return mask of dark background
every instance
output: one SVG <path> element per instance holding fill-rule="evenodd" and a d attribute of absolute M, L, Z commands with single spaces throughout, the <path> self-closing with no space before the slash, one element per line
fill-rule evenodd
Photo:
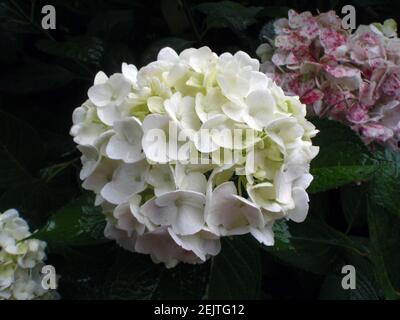
<path fill-rule="evenodd" d="M 19 126 L 13 126 L 11 139 L 24 148 L 18 151 L 29 169 L 29 177 L 17 184 L 0 184 L 0 211 L 15 206 L 30 222 L 33 229 L 42 226 L 49 216 L 72 199 L 82 193 L 78 177 L 79 167 L 79 156 L 69 135 L 72 111 L 86 99 L 87 90 L 91 85 L 95 74 L 101 69 L 108 74 L 120 71 L 122 61 L 135 64 L 138 68 L 155 59 L 159 49 L 169 46 L 179 51 L 187 47 L 198 47 L 206 45 L 216 52 L 244 50 L 254 57 L 256 48 L 263 40 L 274 19 L 287 16 L 288 7 L 301 11 L 310 10 L 314 13 L 335 9 L 339 15 L 343 5 L 353 4 L 357 11 L 357 25 L 383 21 L 389 17 L 399 21 L 399 1 L 366 0 L 350 1 L 247 1 L 223 2 L 172 0 L 156 1 L 114 0 L 106 1 L 84 0 L 34 1 L 8 0 L 0 2 L 0 109 L 13 116 L 1 114 L 0 127 L 15 122 Z M 92 247 L 70 248 L 49 257 L 63 275 L 61 293 L 64 298 L 100 298 L 143 297 L 124 294 L 119 295 L 118 290 L 111 295 L 108 287 L 100 287 L 103 282 L 111 282 L 110 267 L 130 273 L 129 262 L 137 268 L 137 263 L 133 261 L 120 263 L 126 255 L 109 243 Z M 277 262 L 269 256 L 265 256 L 263 263 L 264 280 L 261 297 L 279 299 L 311 299 L 323 296 L 323 287 L 327 286 L 325 275 L 309 272 L 322 267 L 313 266 L 301 269 Z M 329 224 L 344 232 L 348 232 L 344 214 L 340 208 L 341 196 L 337 190 L 315 200 L 311 214 L 324 216 Z M 41 7 L 47 3 L 56 7 L 56 30 L 42 30 L 41 25 Z M 164 272 L 162 268 L 152 266 L 147 259 L 144 264 L 148 272 L 144 276 L 150 279 Z M 352 236 L 367 236 L 363 219 L 352 227 Z M 198 269 L 186 266 L 180 267 L 185 276 L 193 270 L 199 274 L 210 266 L 206 264 Z M 174 278 L 167 276 L 167 280 L 173 286 Z M 322 255 L 319 260 L 322 265 L 326 262 Z M 157 297 L 172 297 L 162 293 Z M 187 288 L 189 293 L 195 291 L 191 288 Z"/>

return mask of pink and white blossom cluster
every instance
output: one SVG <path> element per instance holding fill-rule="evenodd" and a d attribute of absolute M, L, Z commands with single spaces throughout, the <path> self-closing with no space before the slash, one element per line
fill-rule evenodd
<path fill-rule="evenodd" d="M 300 96 L 301 102 L 307 105 L 316 115 L 340 121 L 349 125 L 358 133 L 367 145 L 373 142 L 383 143 L 397 149 L 400 137 L 400 40 L 397 36 L 396 22 L 391 19 L 381 24 L 362 25 L 354 32 L 343 29 L 340 19 L 333 10 L 314 16 L 309 12 L 298 13 L 290 9 L 288 18 L 278 19 L 274 24 L 275 38 L 259 47 L 257 52 L 263 62 L 262 71 L 271 76 L 284 90 L 286 94 Z"/>

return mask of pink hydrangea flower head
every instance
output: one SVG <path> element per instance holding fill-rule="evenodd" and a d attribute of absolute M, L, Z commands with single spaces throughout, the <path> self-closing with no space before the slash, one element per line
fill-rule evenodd
<path fill-rule="evenodd" d="M 289 9 L 288 18 L 277 19 L 274 23 L 275 38 L 273 45 L 268 47 L 272 55 L 264 59 L 261 69 L 283 88 L 286 94 L 299 96 L 302 103 L 306 104 L 312 113 L 321 117 L 327 117 L 347 124 L 358 133 L 367 145 L 375 142 L 399 148 L 400 134 L 400 40 L 397 36 L 397 25 L 393 19 L 386 20 L 383 24 L 360 25 L 355 32 L 345 30 L 342 26 L 340 17 L 333 11 L 313 15 L 309 12 L 298 13 Z M 264 51 L 268 45 L 263 43 Z"/>

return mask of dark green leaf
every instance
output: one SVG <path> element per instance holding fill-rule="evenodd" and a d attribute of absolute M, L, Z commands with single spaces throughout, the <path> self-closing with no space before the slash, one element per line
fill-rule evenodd
<path fill-rule="evenodd" d="M 259 38 L 260 40 L 265 42 L 265 41 L 269 40 L 273 41 L 273 40 L 275 37 L 274 25 L 274 21 L 270 21 L 263 25 L 263 26 L 261 30 L 260 29 Z"/>
<path fill-rule="evenodd" d="M 315 120 L 317 129 L 321 131 L 313 141 L 314 144 L 320 146 L 320 151 L 318 155 L 311 163 L 311 174 L 315 177 L 308 191 L 311 193 L 321 192 L 342 186 L 355 181 L 362 181 L 371 179 L 379 167 L 355 133 L 349 128 L 334 121 L 324 120 Z"/>
<path fill-rule="evenodd" d="M 342 209 L 346 220 L 348 225 L 348 230 L 351 230 L 352 227 L 359 227 L 365 225 L 367 220 L 367 209 L 366 205 L 368 185 L 365 183 L 360 185 L 354 184 L 345 186 L 341 188 L 341 197 Z"/>
<path fill-rule="evenodd" d="M 224 28 L 228 28 L 236 32 L 241 32 L 251 25 L 257 22 L 256 18 L 257 14 L 263 9 L 260 7 L 246 7 L 238 3 L 230 1 L 221 1 L 223 2 L 209 3 L 203 3 L 195 7 L 196 9 L 200 11 L 206 15 L 206 26 L 207 30 L 214 29 Z"/>
<path fill-rule="evenodd" d="M 372 260 L 375 267 L 376 277 L 387 299 L 400 299 L 400 254 L 400 218 L 390 214 L 387 210 L 377 205 L 372 201 L 368 201 L 368 220 L 369 230 L 372 247 Z"/>
<path fill-rule="evenodd" d="M 219 255 L 213 258 L 211 268 L 210 278 L 206 297 L 209 299 L 260 299 L 261 273 L 261 265 L 259 251 L 259 247 L 254 242 L 254 240 L 243 236 L 230 239 L 222 238 L 222 249 Z"/>
<path fill-rule="evenodd" d="M 83 36 L 79 36 L 70 39 L 64 42 L 59 42 L 51 40 L 41 40 L 36 43 L 37 48 L 46 53 L 60 57 L 73 59 L 82 62 L 87 63 L 91 63 L 95 65 L 100 65 L 103 55 L 104 51 L 104 47 L 103 42 L 99 39 L 95 37 Z"/>
<path fill-rule="evenodd" d="M 136 254 L 121 250 L 117 256 L 117 260 L 110 270 L 106 285 L 107 298 L 112 299 L 199 299 L 203 297 L 207 280 L 208 268 L 208 264 L 196 265 L 192 265 L 180 264 L 174 268 L 168 269 L 161 265 L 157 265 L 146 255 Z"/>
<path fill-rule="evenodd" d="M 339 265 L 341 252 L 345 250 L 360 255 L 367 255 L 367 248 L 344 234 L 330 227 L 322 221 L 308 219 L 301 224 L 293 223 L 289 223 L 289 230 L 291 235 L 290 240 L 290 245 L 285 248 L 277 247 L 263 247 L 269 252 L 281 260 L 289 264 L 304 270 L 319 274 L 325 274 L 337 269 Z"/>
<path fill-rule="evenodd" d="M 0 132 L 0 188 L 10 188 L 35 180 L 33 175 L 40 165 L 42 164 L 44 152 L 43 146 L 38 135 L 35 130 L 23 121 L 18 119 L 7 113 L 0 111 L 0 119 L 1 123 Z"/>
<path fill-rule="evenodd" d="M 60 275 L 59 284 L 57 290 L 60 294 L 63 300 L 66 299 L 84 300 L 103 299 L 107 298 L 104 284 L 108 273 L 115 259 L 116 251 L 116 245 L 114 241 L 94 246 L 85 246 L 63 247 L 55 254 L 50 254 L 46 262 L 55 266 L 58 275 Z"/>
<path fill-rule="evenodd" d="M 375 154 L 378 159 L 380 164 L 379 168 L 371 184 L 371 192 L 372 200 L 379 205 L 385 208 L 398 217 L 400 217 L 400 153 L 393 150 L 388 149 L 377 151 Z"/>
<path fill-rule="evenodd" d="M 94 204 L 93 197 L 84 195 L 68 204 L 53 215 L 50 218 L 45 226 L 32 235 L 32 237 L 46 241 L 53 247 L 73 245 L 89 245 L 104 242 L 103 230 L 105 226 L 105 218 L 100 207 L 95 207 Z"/>
<path fill-rule="evenodd" d="M 376 280 L 372 263 L 367 258 L 347 252 L 344 257 L 342 268 L 345 265 L 350 265 L 355 267 L 355 289 L 343 289 L 342 284 L 342 279 L 348 273 L 337 275 L 328 275 L 323 282 L 320 293 L 320 299 L 327 300 L 378 300 L 380 297 L 380 291 L 378 286 Z"/>
<path fill-rule="evenodd" d="M 276 221 L 273 226 L 274 238 L 275 242 L 274 244 L 275 250 L 281 250 L 290 249 L 291 234 L 290 234 L 288 226 L 285 220 L 281 219 L 281 220 Z"/>

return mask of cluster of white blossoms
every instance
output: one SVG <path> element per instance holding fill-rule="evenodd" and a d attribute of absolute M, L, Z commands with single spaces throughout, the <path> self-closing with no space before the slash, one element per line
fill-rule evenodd
<path fill-rule="evenodd" d="M 272 226 L 275 220 L 284 218 L 299 222 L 305 219 L 308 209 L 308 196 L 305 190 L 310 184 L 309 164 L 318 152 L 318 147 L 312 145 L 311 139 L 318 131 L 305 118 L 306 110 L 297 97 L 289 97 L 269 78 L 259 71 L 259 62 L 243 52 L 216 54 L 207 47 L 197 49 L 186 49 L 178 55 L 172 48 L 164 48 L 159 52 L 157 60 L 138 70 L 134 65 L 122 64 L 122 72 L 107 77 L 102 71 L 97 74 L 93 85 L 88 91 L 88 100 L 74 111 L 71 133 L 82 154 L 82 169 L 80 175 L 84 188 L 96 194 L 95 205 L 101 205 L 107 218 L 106 237 L 114 239 L 124 248 L 131 251 L 150 255 L 155 263 L 163 262 L 168 267 L 174 267 L 178 262 L 201 263 L 220 252 L 220 237 L 250 233 L 264 245 L 274 245 Z"/>
<path fill-rule="evenodd" d="M 31 235 L 28 225 L 19 215 L 15 209 L 10 209 L 0 215 L 0 299 L 20 300 L 43 299 L 50 299 L 52 294 L 49 291 L 44 289 L 41 284 L 42 278 L 41 270 L 44 265 L 43 261 L 46 257 L 45 252 L 46 243 L 36 239 L 31 239 L 23 240 Z"/>

